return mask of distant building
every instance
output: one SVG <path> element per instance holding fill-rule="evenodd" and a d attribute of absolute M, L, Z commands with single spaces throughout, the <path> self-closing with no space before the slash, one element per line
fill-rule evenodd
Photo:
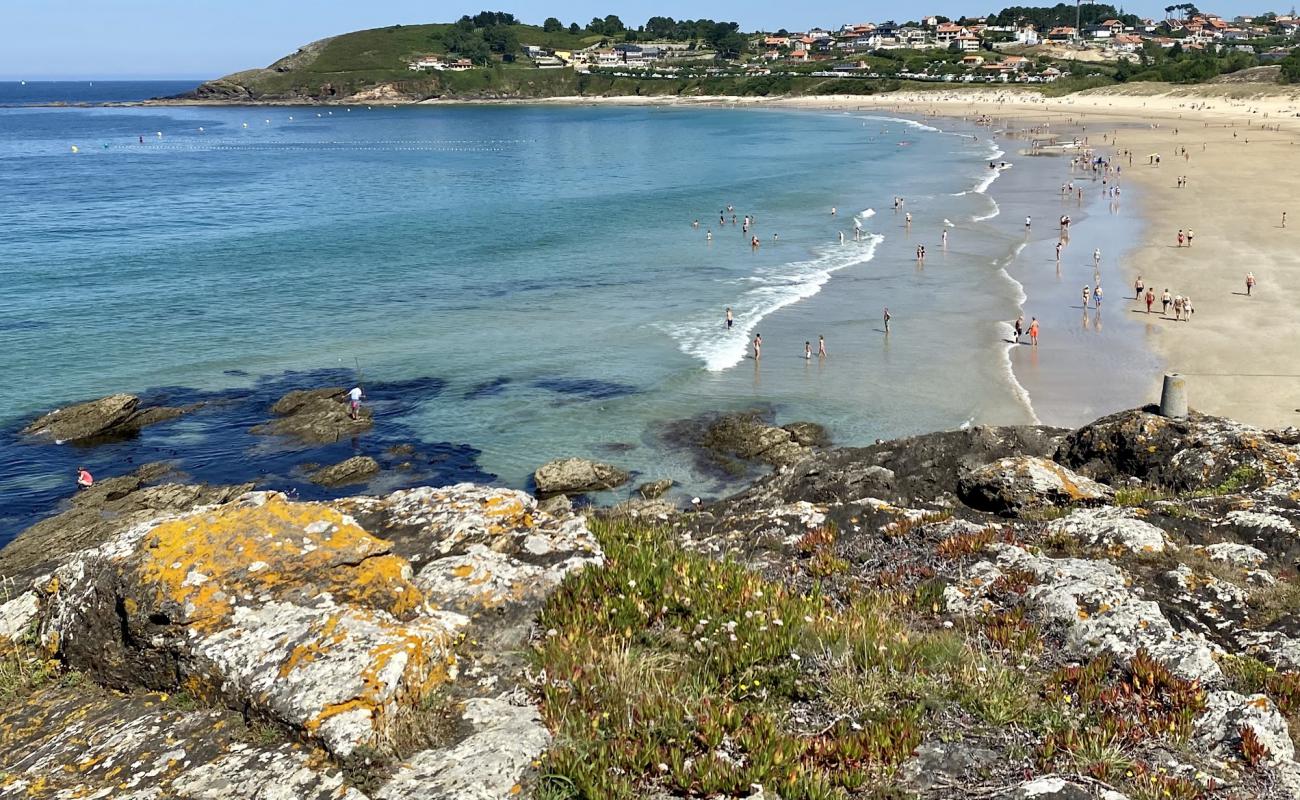
<path fill-rule="evenodd" d="M 1047 40 L 1056 42 L 1074 40 L 1077 35 L 1077 29 L 1071 26 L 1059 26 L 1051 29 L 1047 36 Z"/>
<path fill-rule="evenodd" d="M 419 71 L 440 70 L 446 67 L 442 56 L 432 55 L 424 55 L 416 58 L 408 63 L 408 69 L 412 71 Z"/>
<path fill-rule="evenodd" d="M 1028 46 L 1037 46 L 1040 42 L 1040 38 L 1036 28 L 1032 25 L 1026 25 L 1019 29 L 1016 35 L 1016 39 L 1017 43 Z"/>

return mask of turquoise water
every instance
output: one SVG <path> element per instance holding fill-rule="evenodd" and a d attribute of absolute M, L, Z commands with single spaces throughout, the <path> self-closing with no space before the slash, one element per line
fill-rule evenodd
<path fill-rule="evenodd" d="M 533 468 L 552 457 L 576 455 L 610 459 L 646 477 L 674 477 L 685 494 L 723 492 L 725 480 L 698 472 L 689 454 L 663 439 L 664 422 L 711 411 L 764 406 L 782 420 L 816 418 L 844 444 L 977 422 L 1029 422 L 1036 416 L 1010 371 L 1003 322 L 1019 313 L 1020 288 L 1002 269 L 1025 243 L 1017 197 L 999 198 L 987 161 L 1002 149 L 983 128 L 949 132 L 863 113 L 810 113 L 699 108 L 377 108 L 0 108 L 0 246 L 10 289 L 0 299 L 0 331 L 13 393 L 1 414 L 8 428 L 65 402 L 121 391 L 240 400 L 238 411 L 208 411 L 147 433 L 140 441 L 71 454 L 25 445 L 0 473 L 15 526 L 65 494 L 71 460 L 91 460 L 102 474 L 126 471 L 132 462 L 167 454 L 204 480 L 241 477 L 239 461 L 273 485 L 303 486 L 286 456 L 254 464 L 265 447 L 242 435 L 274 393 L 297 383 L 362 381 L 376 387 L 379 432 L 344 447 L 368 453 L 398 439 L 425 441 L 436 453 L 423 480 L 486 479 L 524 487 Z M 755 217 L 756 250 L 738 225 L 719 224 L 720 208 Z M 831 358 L 804 362 L 803 343 L 825 334 Z M 754 331 L 766 341 L 761 364 L 745 358 Z M 881 308 L 895 314 L 891 336 L 880 331 Z M 722 327 L 725 307 L 736 309 L 737 330 Z M 303 461 L 346 456 L 338 447 Z M 1017 178 L 1048 166 L 1016 165 Z M 928 247 L 924 266 L 914 259 L 917 243 Z M 892 204 L 901 195 L 912 224 Z"/>

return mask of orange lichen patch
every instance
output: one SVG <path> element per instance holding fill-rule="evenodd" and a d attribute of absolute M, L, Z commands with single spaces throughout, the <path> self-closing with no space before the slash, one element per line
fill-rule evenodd
<path fill-rule="evenodd" d="M 234 506 L 165 522 L 149 531 L 138 570 L 142 585 L 153 590 L 155 606 L 180 606 L 181 621 L 201 629 L 216 629 L 230 613 L 232 598 L 331 593 L 341 600 L 378 608 L 401 617 L 424 602 L 421 592 L 409 581 L 410 563 L 388 552 L 388 543 L 372 536 L 336 510 L 320 504 L 291 502 L 274 494 L 259 505 Z"/>
<path fill-rule="evenodd" d="M 455 577 L 460 578 L 466 578 L 474 572 L 474 567 L 469 564 L 464 564 L 453 569 L 451 574 Z"/>
<path fill-rule="evenodd" d="M 456 662 L 455 655 L 450 652 L 451 636 L 438 636 L 434 642 L 415 632 L 401 632 L 395 627 L 395 638 L 375 648 L 371 655 L 370 663 L 361 674 L 362 688 L 356 697 L 330 704 L 304 723 L 305 731 L 315 734 L 331 719 L 356 710 L 364 710 L 369 714 L 374 737 L 370 744 L 379 744 L 396 716 L 400 716 L 400 709 L 415 707 L 436 687 L 446 682 Z M 403 654 L 406 658 L 401 674 L 395 681 L 385 673 L 393 659 Z"/>

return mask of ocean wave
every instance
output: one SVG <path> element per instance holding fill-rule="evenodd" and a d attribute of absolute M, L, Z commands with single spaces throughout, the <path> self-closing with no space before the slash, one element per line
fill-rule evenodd
<path fill-rule="evenodd" d="M 722 371 L 743 362 L 749 347 L 750 335 L 762 320 L 777 310 L 816 295 L 835 272 L 850 266 L 871 261 L 884 235 L 870 233 L 860 242 L 848 241 L 841 245 L 824 248 L 809 260 L 784 264 L 765 270 L 754 276 L 760 285 L 743 293 L 730 306 L 736 310 L 734 328 L 727 332 L 716 313 L 686 322 L 661 326 L 676 342 L 682 352 L 701 361 L 707 370 L 713 372 Z"/>
<path fill-rule="evenodd" d="M 876 215 L 875 209 L 868 208 L 855 215 L 856 219 L 864 221 Z"/>
<path fill-rule="evenodd" d="M 924 124 L 910 119 L 877 115 L 865 115 L 858 118 L 865 119 L 901 123 L 918 130 L 941 133 L 949 133 L 939 128 Z"/>
<path fill-rule="evenodd" d="M 988 201 L 988 202 L 992 204 L 992 211 L 986 214 L 972 216 L 971 222 L 983 222 L 994 218 L 1000 214 L 1000 207 L 996 201 L 992 198 L 984 195 Z"/>
<path fill-rule="evenodd" d="M 1021 345 L 1008 342 L 1004 348 L 1004 357 L 1002 361 L 1004 375 L 1017 399 L 1028 413 L 1033 425 L 1042 424 L 1033 406 L 1031 396 L 1015 374 L 1011 358 L 1012 349 Z M 1015 288 L 1017 295 L 1015 303 L 1021 314 L 1028 298 L 1021 283 L 1010 275 L 1006 268 L 1019 254 L 1024 247 L 1024 243 L 1020 243 L 999 269 L 999 274 Z M 1014 337 L 1014 323 L 1002 321 L 998 324 L 1004 340 L 1008 340 Z"/>

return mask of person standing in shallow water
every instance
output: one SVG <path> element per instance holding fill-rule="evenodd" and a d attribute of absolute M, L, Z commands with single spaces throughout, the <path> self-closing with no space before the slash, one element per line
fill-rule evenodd
<path fill-rule="evenodd" d="M 810 360 L 812 356 L 812 352 L 811 345 L 810 341 L 805 341 L 805 351 L 804 356 L 805 360 Z"/>
<path fill-rule="evenodd" d="M 1015 343 L 1019 345 L 1023 334 L 1023 315 L 1019 315 L 1015 321 L 1014 326 Z"/>
<path fill-rule="evenodd" d="M 733 312 L 731 307 L 727 307 L 725 314 L 725 324 L 727 329 L 730 330 L 733 328 L 734 321 Z"/>
<path fill-rule="evenodd" d="M 1031 345 L 1036 347 L 1038 344 L 1039 328 L 1039 324 L 1035 316 L 1031 320 L 1029 328 L 1029 334 Z"/>
<path fill-rule="evenodd" d="M 890 331 L 890 320 L 893 318 L 887 306 L 883 311 L 883 317 L 884 331 L 887 335 Z"/>
<path fill-rule="evenodd" d="M 819 335 L 819 339 L 818 358 L 824 358 L 828 355 L 825 344 L 824 335 Z"/>
<path fill-rule="evenodd" d="M 756 362 L 761 358 L 761 349 L 762 343 L 761 334 L 756 334 L 753 343 L 753 357 Z"/>

